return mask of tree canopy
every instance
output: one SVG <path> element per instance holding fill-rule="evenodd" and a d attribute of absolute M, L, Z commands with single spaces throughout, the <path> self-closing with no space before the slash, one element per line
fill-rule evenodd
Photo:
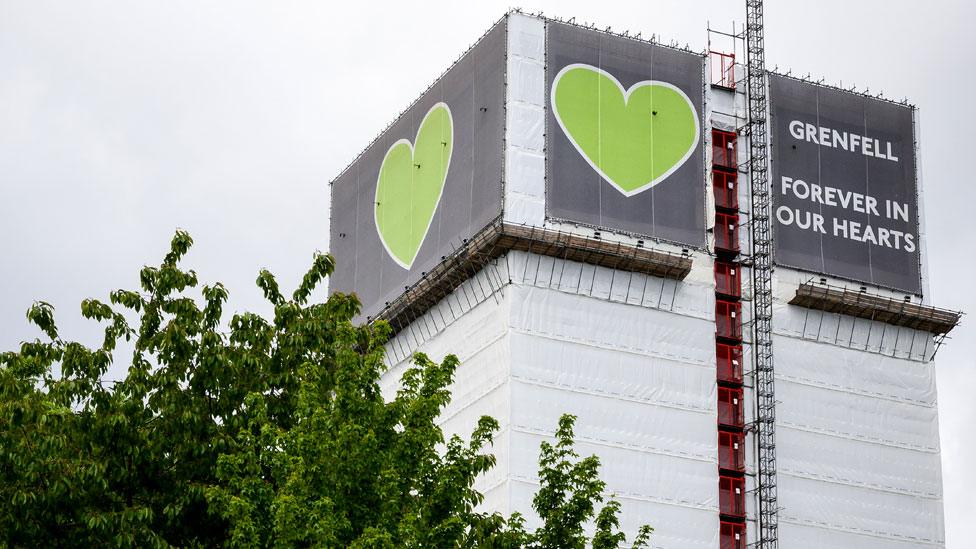
<path fill-rule="evenodd" d="M 625 541 L 619 529 L 619 504 L 611 499 L 597 511 L 605 490 L 596 456 L 581 459 L 573 449 L 573 416 L 561 418 L 554 442 L 540 447 L 540 487 L 532 504 L 543 525 L 529 532 L 521 515 L 507 517 L 477 510 L 482 497 L 473 481 L 496 463 L 490 451 L 498 423 L 483 416 L 469 438 L 445 438 L 436 420 L 447 403 L 458 359 L 450 355 L 439 363 L 417 353 L 394 399 L 386 401 L 379 388 L 388 324 L 354 325 L 360 306 L 355 295 L 332 294 L 325 302 L 311 302 L 312 291 L 334 270 L 333 257 L 318 253 L 295 291 L 286 298 L 272 274 L 262 270 L 256 282 L 275 312 L 270 320 L 254 313 L 236 313 L 223 325 L 227 290 L 219 283 L 201 286 L 195 273 L 178 265 L 192 244 L 189 234 L 178 230 L 161 264 L 140 270 L 140 289 L 111 291 L 107 303 L 89 298 L 81 303 L 82 316 L 105 325 L 102 345 L 92 348 L 60 336 L 51 304 L 36 302 L 26 316 L 46 336 L 0 355 L 0 541 L 5 546 L 114 546 L 535 547 L 617 547 Z M 131 351 L 124 378 L 105 380 L 111 364 Z M 643 527 L 634 546 L 644 546 L 652 529 Z M 595 533 L 588 538 L 584 526 L 595 519 Z"/>

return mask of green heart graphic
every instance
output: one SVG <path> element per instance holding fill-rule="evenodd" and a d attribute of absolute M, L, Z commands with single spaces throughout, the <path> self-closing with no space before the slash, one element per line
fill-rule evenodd
<path fill-rule="evenodd" d="M 672 84 L 658 81 L 642 81 L 625 90 L 616 78 L 599 68 L 584 64 L 570 64 L 560 70 L 553 83 L 550 97 L 555 118 L 569 139 L 584 158 L 603 178 L 626 196 L 635 195 L 656 185 L 676 170 L 690 157 L 699 141 L 698 115 L 693 104 L 686 94 Z"/>
<path fill-rule="evenodd" d="M 376 197 L 374 209 L 374 218 L 377 231 L 389 255 L 403 268 L 410 269 L 428 232 L 435 212 L 441 198 L 449 167 L 453 145 L 453 119 L 448 105 L 442 102 L 436 104 L 428 111 L 420 125 L 414 143 L 406 139 L 397 140 L 388 150 L 381 165 L 376 185 Z"/>

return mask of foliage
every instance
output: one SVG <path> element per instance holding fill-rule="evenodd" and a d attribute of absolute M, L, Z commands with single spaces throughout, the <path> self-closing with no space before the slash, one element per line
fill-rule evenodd
<path fill-rule="evenodd" d="M 111 292 L 108 303 L 86 299 L 81 306 L 83 317 L 104 323 L 104 339 L 97 349 L 60 337 L 51 305 L 38 301 L 26 315 L 46 336 L 0 356 L 0 544 L 7 546 L 164 546 L 537 547 L 582 547 L 586 541 L 583 525 L 594 518 L 594 503 L 603 501 L 596 457 L 579 460 L 572 447 L 574 417 L 563 416 L 554 445 L 543 443 L 540 464 L 541 487 L 533 503 L 544 525 L 529 533 L 521 516 L 504 517 L 475 510 L 483 496 L 473 488 L 475 478 L 496 463 L 489 451 L 498 422 L 483 416 L 467 442 L 455 436 L 446 441 L 435 421 L 450 398 L 448 389 L 459 361 L 450 355 L 439 364 L 418 353 L 394 399 L 385 401 L 378 384 L 383 368 L 383 344 L 391 334 L 387 324 L 354 325 L 360 304 L 354 295 L 334 294 L 322 303 L 308 303 L 315 287 L 333 271 L 334 260 L 318 254 L 296 291 L 286 299 L 270 272 L 261 271 L 256 282 L 275 310 L 271 320 L 252 313 L 233 314 L 226 329 L 220 326 L 229 292 L 220 284 L 202 286 L 199 299 L 186 294 L 199 285 L 196 274 L 177 265 L 193 243 L 188 234 L 178 231 L 161 265 L 140 271 L 140 290 Z M 597 516 L 593 547 L 615 547 L 624 541 L 617 518 L 619 504 L 611 500 Z M 124 380 L 103 381 L 114 359 L 132 350 Z M 645 527 L 637 546 L 644 545 L 651 530 Z"/>
<path fill-rule="evenodd" d="M 584 548 L 587 541 L 583 527 L 586 522 L 593 518 L 595 503 L 603 501 L 602 493 L 606 483 L 599 478 L 599 460 L 595 455 L 580 460 L 573 448 L 573 428 L 576 417 L 564 414 L 560 419 L 555 446 L 547 442 L 542 442 L 539 464 L 540 488 L 533 500 L 533 507 L 544 523 L 534 534 L 534 543 L 539 547 Z M 619 502 L 611 499 L 599 514 L 596 521 L 596 532 L 592 540 L 593 549 L 616 548 L 626 540 L 623 533 L 619 531 L 618 513 L 620 508 Z M 635 548 L 644 545 L 653 529 L 645 525 L 640 530 Z"/>

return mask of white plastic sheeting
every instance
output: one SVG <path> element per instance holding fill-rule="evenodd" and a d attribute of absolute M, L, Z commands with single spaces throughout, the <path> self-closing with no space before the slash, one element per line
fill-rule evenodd
<path fill-rule="evenodd" d="M 386 347 L 387 351 L 386 359 L 389 366 L 400 363 L 449 326 L 462 318 L 466 318 L 468 313 L 485 301 L 490 300 L 497 304 L 501 301 L 497 294 L 503 290 L 509 279 L 507 262 L 503 259 L 489 263 L 475 275 L 461 284 L 456 289 L 400 332 Z M 482 318 L 478 315 L 489 314 L 483 311 L 475 314 L 475 318 Z M 458 329 L 473 330 L 477 327 L 468 326 Z M 461 350 L 447 350 L 461 356 Z M 476 340 L 465 343 L 474 344 Z"/>
<path fill-rule="evenodd" d="M 552 436 L 562 413 L 576 414 L 577 449 L 581 455 L 597 454 L 602 462 L 601 475 L 622 505 L 622 527 L 631 540 L 642 523 L 655 526 L 654 547 L 715 548 L 718 542 L 716 399 L 712 290 L 699 273 L 688 282 L 669 281 L 515 252 L 499 260 L 494 278 L 513 280 L 448 323 L 434 322 L 442 313 L 434 310 L 413 323 L 435 327 L 402 331 L 389 345 L 402 357 L 418 349 L 438 361 L 451 352 L 463 360 L 451 389 L 454 398 L 440 418 L 445 435 L 468 436 L 481 415 L 493 415 L 502 424 L 493 449 L 498 461 L 495 469 L 478 480 L 476 487 L 486 493 L 481 509 L 523 513 L 531 526 L 538 524 L 530 503 L 537 486 L 539 442 Z M 399 359 L 383 377 L 384 394 L 392 398 L 408 361 Z M 466 303 L 465 299 L 453 294 L 441 302 Z M 456 292 L 470 291 L 470 281 Z"/>
<path fill-rule="evenodd" d="M 582 295 L 599 299 L 669 311 L 701 319 L 714 320 L 714 299 L 711 262 L 704 258 L 698 258 L 692 272 L 683 282 L 636 273 L 617 271 L 607 268 L 522 252 L 510 252 L 507 257 L 509 279 L 517 284 L 556 289 L 566 294 Z"/>
<path fill-rule="evenodd" d="M 923 499 L 881 491 L 864 489 L 843 484 L 828 484 L 821 481 L 801 478 L 786 474 L 778 474 L 778 487 L 781 521 L 818 526 L 837 531 L 859 534 L 858 539 L 873 537 L 890 540 L 903 540 L 922 544 L 939 545 L 944 543 L 943 536 L 942 504 L 940 500 Z M 844 547 L 860 547 L 855 544 L 845 544 Z"/>
<path fill-rule="evenodd" d="M 545 25 L 543 20 L 514 13 L 508 16 L 506 135 L 504 220 L 511 223 L 543 226 L 545 222 L 545 208 L 544 204 L 545 186 L 544 146 L 545 142 L 545 52 Z"/>
<path fill-rule="evenodd" d="M 653 543 L 660 547 L 715 547 L 718 542 L 713 302 L 702 272 L 677 283 L 513 251 L 499 261 L 491 280 L 512 280 L 494 292 L 479 292 L 480 300 L 468 309 L 469 300 L 453 294 L 441 302 L 461 311 L 455 322 L 440 324 L 422 318 L 415 322 L 435 327 L 397 335 L 405 349 L 424 351 L 437 361 L 450 351 L 463 360 L 452 388 L 454 399 L 441 418 L 446 434 L 468 435 L 483 414 L 494 416 L 503 425 L 493 448 L 499 464 L 476 484 L 487 496 L 481 508 L 504 512 L 521 511 L 534 525 L 530 499 L 536 488 L 538 443 L 553 432 L 560 413 L 578 415 L 577 434 L 581 455 L 598 454 L 609 489 L 623 504 L 623 528 L 631 537 L 645 521 L 657 527 Z M 778 334 L 774 339 L 777 367 L 779 498 L 783 547 L 940 546 L 944 543 L 934 370 L 932 364 Z M 406 364 L 401 360 L 384 378 L 385 391 L 391 396 Z M 471 291 L 479 282 L 471 279 L 455 292 Z M 750 471 L 755 462 L 750 448 Z"/>
<path fill-rule="evenodd" d="M 711 549 L 718 547 L 719 520 L 716 507 L 704 507 L 689 498 L 684 500 L 655 496 L 649 497 L 643 487 L 654 486 L 653 494 L 660 494 L 658 487 L 682 483 L 690 488 L 689 492 L 717 492 L 715 465 L 701 464 L 695 470 L 694 463 L 677 460 L 661 460 L 652 455 L 635 452 L 627 453 L 614 450 L 580 440 L 576 445 L 577 452 L 584 456 L 596 454 L 601 458 L 601 476 L 607 480 L 611 494 L 622 504 L 621 525 L 630 543 L 641 525 L 650 524 L 656 529 L 652 537 L 652 546 L 680 549 L 688 548 Z M 513 509 L 531 509 L 531 500 L 539 485 L 536 470 L 532 467 L 524 475 L 514 471 L 511 483 L 511 500 Z M 544 438 L 513 433 L 513 453 L 518 448 L 524 448 L 524 455 L 514 457 L 512 464 L 535 462 L 539 444 Z M 668 475 L 680 475 L 680 479 Z"/>
<path fill-rule="evenodd" d="M 513 358 L 512 377 L 530 384 L 585 392 L 624 401 L 649 402 L 676 409 L 703 412 L 712 411 L 715 400 L 715 377 L 709 365 L 692 362 L 701 357 L 685 355 L 681 357 L 665 356 L 666 348 L 644 352 L 610 347 L 599 343 L 582 341 L 564 334 L 521 331 L 516 329 L 510 336 L 510 348 Z M 661 336 L 660 330 L 650 331 L 650 337 Z M 666 318 L 666 312 L 657 314 Z M 692 363 L 699 367 L 688 367 Z"/>
<path fill-rule="evenodd" d="M 933 452 L 937 451 L 938 429 L 936 409 L 825 389 L 777 379 L 776 390 L 777 401 L 785 403 L 777 409 L 777 420 L 783 424 L 800 429 L 830 434 L 835 436 Z"/>
<path fill-rule="evenodd" d="M 449 354 L 454 354 L 462 361 L 455 374 L 455 380 L 451 387 L 452 400 L 438 418 L 446 438 L 457 435 L 467 440 L 483 415 L 488 415 L 499 421 L 502 430 L 496 437 L 492 451 L 497 459 L 497 466 L 477 481 L 476 488 L 486 493 L 485 508 L 507 512 L 507 496 L 497 490 L 488 493 L 490 488 L 507 481 L 508 471 L 509 380 L 508 351 L 509 309 L 502 290 L 490 296 L 486 295 L 472 307 L 460 309 L 455 320 L 449 323 L 438 322 L 432 332 L 419 329 L 401 331 L 387 346 L 388 356 L 410 357 L 415 352 L 425 352 L 432 360 L 439 361 Z M 381 388 L 386 399 L 395 397 L 403 373 L 412 364 L 408 357 L 389 367 L 381 379 Z M 459 308 L 470 302 L 461 295 L 480 285 L 473 279 L 468 281 L 437 306 Z M 452 318 L 447 311 L 431 311 L 413 323 L 435 326 L 434 318 Z M 477 276 L 486 276 L 485 270 Z"/>
<path fill-rule="evenodd" d="M 537 524 L 530 504 L 536 484 L 538 444 L 553 432 L 562 412 L 577 415 L 577 448 L 581 455 L 597 454 L 602 462 L 601 474 L 608 488 L 623 504 L 622 527 L 631 540 L 643 522 L 655 526 L 654 545 L 658 547 L 716 547 L 718 542 L 716 391 L 714 367 L 714 323 L 709 319 L 611 301 L 610 278 L 623 273 L 597 271 L 595 276 L 608 291 L 597 297 L 541 287 L 542 281 L 532 277 L 533 285 L 515 284 L 509 288 L 511 323 L 511 441 L 512 508 L 527 514 L 529 526 Z M 687 285 L 675 297 L 685 307 L 706 302 L 701 296 L 681 298 L 688 293 L 708 293 L 706 286 Z M 533 264 L 535 256 L 516 257 L 509 257 L 511 265 Z"/>
<path fill-rule="evenodd" d="M 852 440 L 836 441 L 828 435 L 781 426 L 777 433 L 777 456 L 780 473 L 869 488 L 925 498 L 939 498 L 941 494 L 939 454 L 893 447 L 862 441 Z"/>
<path fill-rule="evenodd" d="M 936 403 L 936 388 L 934 365 L 863 352 L 858 352 L 830 345 L 777 336 L 774 340 L 777 362 L 777 376 L 792 381 L 859 394 L 935 408 Z"/>
<path fill-rule="evenodd" d="M 628 306 L 621 307 L 622 304 L 533 287 L 516 287 L 512 307 L 513 324 L 516 329 L 529 333 L 546 334 L 584 344 L 629 352 L 644 353 L 697 364 L 711 364 L 714 359 L 714 328 L 709 322 L 691 317 Z"/>
<path fill-rule="evenodd" d="M 895 326 L 876 321 L 789 305 L 785 303 L 775 303 L 774 308 L 774 333 L 787 335 L 830 344 L 835 346 L 900 358 L 906 358 L 917 361 L 926 361 L 931 359 L 935 350 L 933 338 L 931 333 L 904 327 Z"/>
<path fill-rule="evenodd" d="M 781 513 L 779 521 L 779 546 L 785 549 L 813 549 L 836 548 L 877 549 L 912 549 L 920 547 L 941 547 L 941 544 L 930 544 L 916 540 L 905 540 L 889 537 L 882 537 L 832 529 L 816 525 L 799 524 L 791 521 Z"/>
<path fill-rule="evenodd" d="M 781 539 L 785 547 L 841 547 L 940 546 L 944 545 L 940 459 L 934 366 L 927 362 L 887 356 L 866 350 L 778 335 L 773 338 L 777 372 L 777 454 Z M 867 341 L 866 328 L 860 338 Z"/>
<path fill-rule="evenodd" d="M 920 270 L 921 275 L 923 303 L 929 304 L 933 302 L 929 284 L 927 234 L 926 222 L 927 216 L 925 207 L 923 173 L 923 157 L 920 152 L 922 125 L 920 121 L 920 113 L 918 108 L 913 108 L 913 127 L 915 135 L 914 144 L 914 156 L 916 160 L 915 176 L 916 178 L 917 200 L 918 234 Z"/>
<path fill-rule="evenodd" d="M 534 429 L 517 425 L 512 427 L 511 468 L 515 478 L 536 478 L 539 444 L 551 434 L 561 413 L 579 413 L 577 436 L 577 450 L 582 455 L 598 454 L 601 458 L 601 476 L 608 484 L 609 491 L 618 495 L 684 507 L 714 511 L 717 507 L 716 473 L 714 461 L 687 459 L 677 459 L 673 454 L 659 453 L 634 441 L 630 445 L 618 442 L 622 437 L 612 435 L 637 430 L 627 428 L 626 424 L 612 429 L 607 428 L 607 421 L 594 425 L 601 418 L 591 413 L 592 409 L 585 406 L 575 406 L 576 399 L 569 403 L 562 403 L 551 394 L 542 396 L 539 401 L 550 405 L 549 410 L 534 410 L 536 414 L 527 418 L 525 422 L 545 423 L 545 428 Z M 533 399 L 538 394 L 547 391 L 516 384 L 513 388 L 513 403 L 519 403 L 518 398 Z M 656 517 L 643 517 L 647 521 L 656 521 Z"/>
<path fill-rule="evenodd" d="M 606 391 L 588 386 L 554 385 L 525 379 L 520 375 L 521 367 L 517 360 L 513 360 L 512 397 L 513 424 L 520 428 L 544 432 L 553 430 L 561 413 L 572 413 L 580 418 L 580 434 L 592 441 L 641 451 L 702 461 L 715 461 L 716 447 L 714 413 L 714 404 L 704 409 L 679 408 L 650 399 L 625 399 L 613 396 Z M 617 382 L 609 371 L 597 383 L 608 384 Z M 629 372 L 629 376 L 640 376 L 640 370 Z M 599 368 L 599 363 L 593 363 L 590 367 Z"/>

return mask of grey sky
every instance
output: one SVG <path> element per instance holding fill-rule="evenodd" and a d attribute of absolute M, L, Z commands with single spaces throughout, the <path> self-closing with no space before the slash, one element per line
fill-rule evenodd
<path fill-rule="evenodd" d="M 253 282 L 261 266 L 273 270 L 285 288 L 294 287 L 315 250 L 327 247 L 328 181 L 510 6 L 499 2 L 135 2 L 0 0 L 0 350 L 39 335 L 27 325 L 23 314 L 35 298 L 55 304 L 63 334 L 94 343 L 98 329 L 80 319 L 78 303 L 85 297 L 106 298 L 109 289 L 136 287 L 139 266 L 160 259 L 176 226 L 190 230 L 197 243 L 187 260 L 206 281 L 221 280 L 231 289 L 231 309 L 267 311 Z M 972 120 L 976 120 L 970 35 L 976 30 L 976 6 L 967 1 L 822 1 L 767 2 L 767 61 L 778 68 L 913 101 L 920 107 L 922 160 L 931 293 L 936 305 L 976 313 L 976 294 L 972 287 L 976 248 L 970 235 L 976 194 L 971 167 Z M 970 316 L 937 357 L 948 545 L 961 548 L 976 537 L 976 442 L 972 435 L 976 421 L 976 331 Z M 743 1 L 644 1 L 638 2 L 526 1 L 522 8 L 678 41 L 699 50 L 706 46 L 706 21 L 727 28 L 744 19 Z"/>

